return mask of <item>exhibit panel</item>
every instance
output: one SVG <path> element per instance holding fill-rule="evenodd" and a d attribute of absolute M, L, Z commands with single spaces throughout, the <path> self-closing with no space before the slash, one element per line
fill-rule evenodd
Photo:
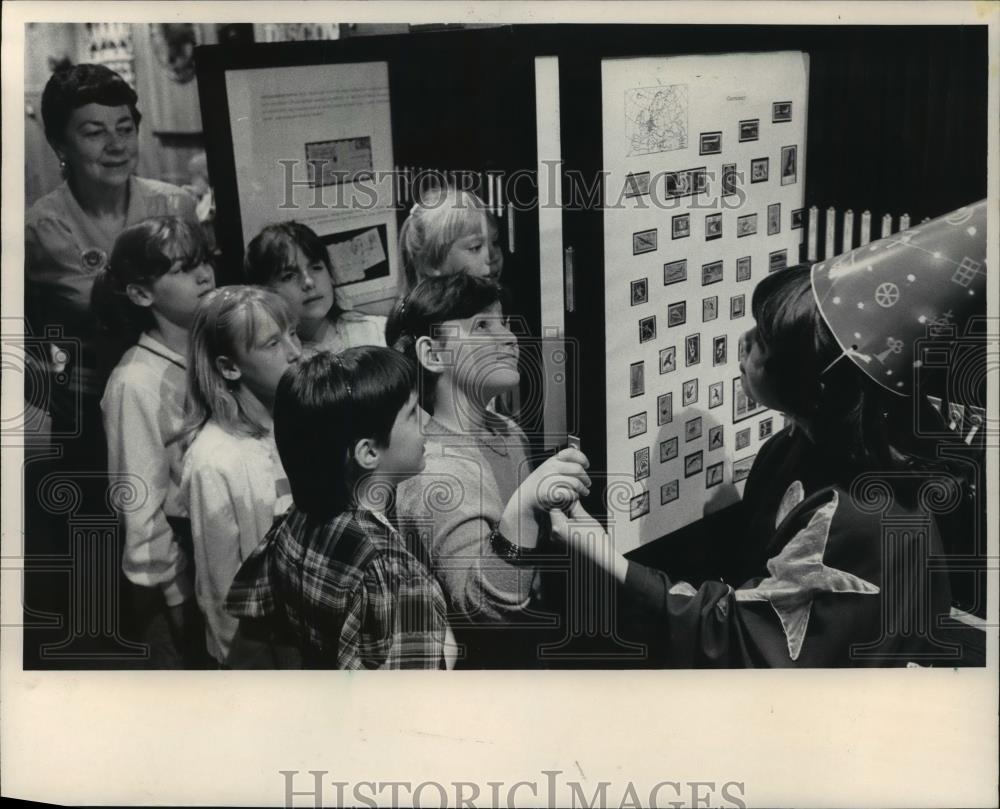
<path fill-rule="evenodd" d="M 601 68 L 604 178 L 604 287 L 607 467 L 611 479 L 632 484 L 627 499 L 620 486 L 607 502 L 619 549 L 626 552 L 687 525 L 736 499 L 759 446 L 782 425 L 781 416 L 760 406 L 743 392 L 740 380 L 740 336 L 753 325 L 751 302 L 754 286 L 766 274 L 796 263 L 802 238 L 808 59 L 802 52 L 604 59 Z"/>
<path fill-rule="evenodd" d="M 266 224 L 294 219 L 312 228 L 327 245 L 342 289 L 355 304 L 392 296 L 399 278 L 393 170 L 394 166 L 388 68 L 385 62 L 360 63 L 259 68 L 226 72 L 226 83 L 244 244 L 249 242 Z"/>

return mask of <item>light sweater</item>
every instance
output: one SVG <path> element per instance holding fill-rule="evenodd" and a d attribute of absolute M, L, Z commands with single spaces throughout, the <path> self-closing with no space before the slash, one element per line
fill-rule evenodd
<path fill-rule="evenodd" d="M 257 438 L 229 433 L 213 419 L 199 431 L 184 457 L 181 494 L 190 514 L 195 558 L 195 592 L 206 621 L 206 643 L 208 652 L 220 662 L 225 662 L 239 621 L 224 610 L 224 602 L 233 580 L 242 563 L 263 539 L 273 522 L 292 506 L 290 488 L 279 458 L 272 434 Z"/>
<path fill-rule="evenodd" d="M 184 447 L 180 436 L 187 385 L 185 359 L 144 332 L 113 370 L 101 401 L 101 406 L 108 445 L 108 465 L 110 477 L 136 489 L 134 498 L 120 498 L 119 509 L 125 532 L 123 570 L 128 579 L 137 585 L 162 588 L 168 607 L 179 605 L 192 595 L 192 586 L 184 572 L 188 562 L 167 517 L 186 517 L 186 511 L 179 497 L 180 470 Z"/>
<path fill-rule="evenodd" d="M 492 433 L 480 437 L 464 436 L 453 432 L 432 418 L 426 423 L 426 466 L 422 473 L 401 483 L 397 489 L 397 508 L 401 526 L 417 531 L 428 540 L 433 571 L 441 583 L 451 608 L 462 621 L 478 624 L 502 623 L 517 619 L 530 602 L 536 570 L 530 566 L 510 564 L 493 553 L 487 537 L 498 524 L 508 501 L 531 471 L 526 452 L 527 440 L 519 427 L 506 417 L 491 414 Z"/>

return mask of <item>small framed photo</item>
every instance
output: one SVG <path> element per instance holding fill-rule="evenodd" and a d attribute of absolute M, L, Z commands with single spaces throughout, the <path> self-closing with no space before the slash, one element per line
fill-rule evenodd
<path fill-rule="evenodd" d="M 659 371 L 660 375 L 672 372 L 676 370 L 676 346 L 672 346 L 661 349 L 659 353 Z"/>
<path fill-rule="evenodd" d="M 749 119 L 739 121 L 739 142 L 755 141 L 759 139 L 759 119 Z"/>
<path fill-rule="evenodd" d="M 703 299 L 702 304 L 702 322 L 708 322 L 717 319 L 718 315 L 718 296 L 711 296 Z"/>
<path fill-rule="evenodd" d="M 639 320 L 639 340 L 640 344 L 656 339 L 656 316 L 654 315 Z"/>
<path fill-rule="evenodd" d="M 781 227 L 781 203 L 768 204 L 767 213 L 767 235 L 773 235 L 780 233 Z"/>
<path fill-rule="evenodd" d="M 637 306 L 648 302 L 648 278 L 631 281 L 630 290 L 630 294 L 631 306 Z"/>
<path fill-rule="evenodd" d="M 700 334 L 694 334 L 685 337 L 685 366 L 688 367 L 700 363 Z"/>
<path fill-rule="evenodd" d="M 661 426 L 672 422 L 673 418 L 672 407 L 672 393 L 668 392 L 657 396 L 657 425 Z"/>
<path fill-rule="evenodd" d="M 679 493 L 679 482 L 676 478 L 661 485 L 660 490 L 660 502 L 662 506 L 678 499 Z"/>
<path fill-rule="evenodd" d="M 629 508 L 630 520 L 634 520 L 646 515 L 649 513 L 649 492 L 646 491 L 630 499 L 630 506 Z"/>
<path fill-rule="evenodd" d="M 702 285 L 704 286 L 719 282 L 723 280 L 723 261 L 719 260 L 702 265 Z"/>
<path fill-rule="evenodd" d="M 667 322 L 668 328 L 684 324 L 686 321 L 686 302 L 682 301 L 668 305 L 667 316 Z"/>
<path fill-rule="evenodd" d="M 671 239 L 678 239 L 687 238 L 690 234 L 690 214 L 685 213 L 672 216 L 671 221 Z"/>
<path fill-rule="evenodd" d="M 755 183 L 766 182 L 769 178 L 769 157 L 762 157 L 751 160 L 751 183 Z"/>
<path fill-rule="evenodd" d="M 772 123 L 789 122 L 792 120 L 792 101 L 772 102 Z"/>
<path fill-rule="evenodd" d="M 695 195 L 704 191 L 707 186 L 707 175 L 704 167 L 693 169 L 689 169 L 673 172 L 669 172 L 664 175 L 665 184 L 664 189 L 665 199 L 677 198 Z"/>
<path fill-rule="evenodd" d="M 689 177 L 688 181 L 692 188 L 695 195 L 705 193 L 708 189 L 708 174 L 705 166 L 687 170 Z"/>
<path fill-rule="evenodd" d="M 738 348 L 738 361 L 741 362 L 745 360 L 747 355 L 746 348 L 744 340 L 740 339 L 737 344 Z"/>
<path fill-rule="evenodd" d="M 727 338 L 724 334 L 713 338 L 713 367 L 726 364 L 727 359 Z"/>
<path fill-rule="evenodd" d="M 650 172 L 629 173 L 625 179 L 625 197 L 635 197 L 647 194 L 649 193 L 650 176 Z"/>
<path fill-rule="evenodd" d="M 686 259 L 681 259 L 664 264 L 663 270 L 664 274 L 664 286 L 669 285 L 687 280 L 687 263 Z"/>
<path fill-rule="evenodd" d="M 732 482 L 735 484 L 741 482 L 746 479 L 749 475 L 755 459 L 755 454 L 747 457 L 740 459 L 734 461 L 732 467 Z"/>
<path fill-rule="evenodd" d="M 658 231 L 654 228 L 632 233 L 632 249 L 633 255 L 639 255 L 657 250 L 658 244 Z"/>
<path fill-rule="evenodd" d="M 790 229 L 802 229 L 804 226 L 804 208 L 800 208 L 791 210 L 791 220 Z"/>
<path fill-rule="evenodd" d="M 740 238 L 757 234 L 757 213 L 752 213 L 737 217 L 737 238 Z"/>
<path fill-rule="evenodd" d="M 685 456 L 684 461 L 684 470 L 685 478 L 687 478 L 700 474 L 703 468 L 703 452 L 700 450 Z"/>
<path fill-rule="evenodd" d="M 698 398 L 698 379 L 691 379 L 683 383 L 682 388 L 682 406 L 686 407 L 695 404 Z"/>
<path fill-rule="evenodd" d="M 710 428 L 708 434 L 708 451 L 713 451 L 723 448 L 724 442 L 724 425 L 719 425 Z"/>
<path fill-rule="evenodd" d="M 644 362 L 640 361 L 631 364 L 629 370 L 630 399 L 644 394 Z"/>
<path fill-rule="evenodd" d="M 739 451 L 748 447 L 749 447 L 751 440 L 751 432 L 750 428 L 745 428 L 738 431 L 735 436 L 735 447 L 736 451 Z"/>
<path fill-rule="evenodd" d="M 751 276 L 751 256 L 745 256 L 737 259 L 736 268 L 736 281 L 739 282 L 750 280 Z"/>
<path fill-rule="evenodd" d="M 719 462 L 709 466 L 706 470 L 706 488 L 710 488 L 722 484 L 724 473 L 723 474 L 724 462 Z"/>
<path fill-rule="evenodd" d="M 768 264 L 769 273 L 784 269 L 787 267 L 787 252 L 786 248 L 781 250 L 774 251 L 769 254 L 769 266 Z"/>
<path fill-rule="evenodd" d="M 743 389 L 741 376 L 733 379 L 733 422 L 738 422 L 762 412 L 766 409 L 747 395 Z"/>
<path fill-rule="evenodd" d="M 730 164 L 723 164 L 721 174 L 721 188 L 723 196 L 729 196 L 737 193 L 739 178 L 737 172 L 737 165 L 734 163 Z"/>
<path fill-rule="evenodd" d="M 740 318 L 745 315 L 745 295 L 743 294 L 730 297 L 730 319 L 732 320 Z"/>
<path fill-rule="evenodd" d="M 698 416 L 685 421 L 685 442 L 689 442 L 700 438 L 702 434 L 702 416 Z"/>
<path fill-rule="evenodd" d="M 773 429 L 773 418 L 765 418 L 759 424 L 759 433 L 758 438 L 762 441 L 771 436 Z"/>
<path fill-rule="evenodd" d="M 708 392 L 708 405 L 709 409 L 721 406 L 723 404 L 724 394 L 724 383 L 720 381 L 709 385 Z"/>
<path fill-rule="evenodd" d="M 706 215 L 705 220 L 705 241 L 720 239 L 723 234 L 723 225 L 722 212 Z"/>
<path fill-rule="evenodd" d="M 699 155 L 709 155 L 722 153 L 722 131 L 713 131 L 711 132 L 704 132 L 700 134 L 699 143 Z"/>
<path fill-rule="evenodd" d="M 642 447 L 634 452 L 634 480 L 638 481 L 649 477 L 650 471 L 650 451 L 649 447 Z"/>
<path fill-rule="evenodd" d="M 781 152 L 781 185 L 788 185 L 796 183 L 797 179 L 797 145 L 783 146 Z"/>
<path fill-rule="evenodd" d="M 660 463 L 665 463 L 678 457 L 678 438 L 675 436 L 659 443 L 659 457 Z"/>
<path fill-rule="evenodd" d="M 633 415 L 628 418 L 628 436 L 630 440 L 647 432 L 647 416 L 646 412 L 642 412 Z"/>

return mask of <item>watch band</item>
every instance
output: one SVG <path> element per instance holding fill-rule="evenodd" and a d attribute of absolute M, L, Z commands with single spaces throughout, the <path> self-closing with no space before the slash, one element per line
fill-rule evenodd
<path fill-rule="evenodd" d="M 497 526 L 492 529 L 488 537 L 491 548 L 499 557 L 512 564 L 523 564 L 530 563 L 534 549 L 522 547 L 511 542 L 502 534 Z"/>

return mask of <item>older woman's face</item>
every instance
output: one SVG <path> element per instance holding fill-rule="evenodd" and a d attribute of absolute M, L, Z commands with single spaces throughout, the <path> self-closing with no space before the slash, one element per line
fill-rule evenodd
<path fill-rule="evenodd" d="M 137 128 L 127 105 L 112 107 L 91 102 L 74 110 L 67 125 L 63 141 L 57 150 L 76 183 L 115 187 L 124 185 L 135 171 L 138 157 L 138 145 Z"/>

